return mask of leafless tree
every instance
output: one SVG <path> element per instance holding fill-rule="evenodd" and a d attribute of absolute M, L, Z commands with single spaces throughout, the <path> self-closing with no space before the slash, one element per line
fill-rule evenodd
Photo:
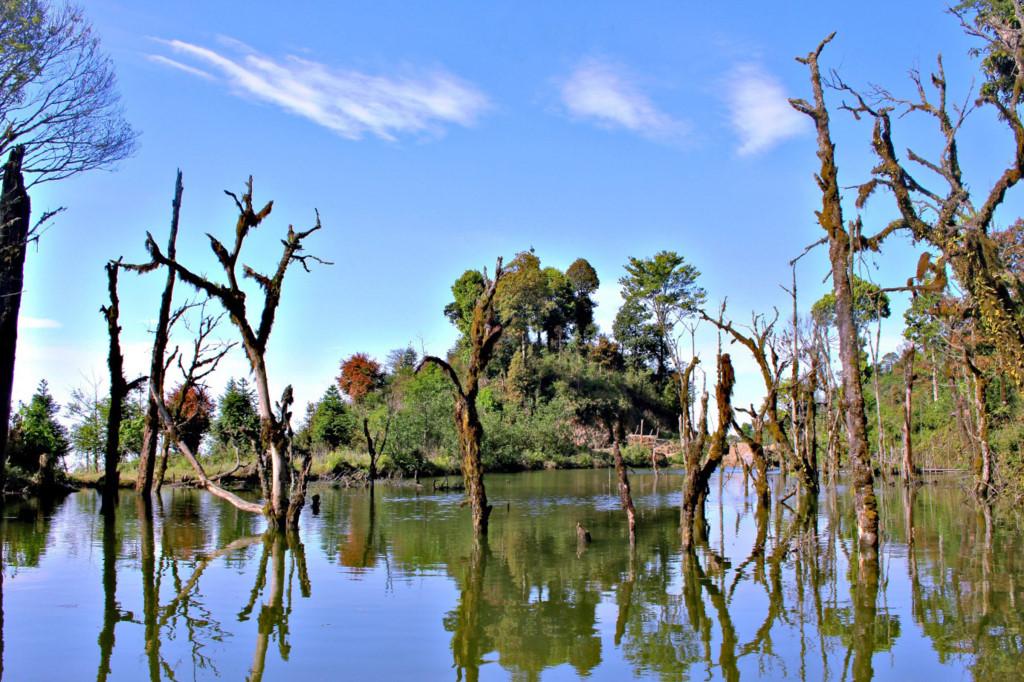
<path fill-rule="evenodd" d="M 171 311 L 176 274 L 174 270 L 169 268 L 161 300 L 154 332 L 154 342 L 151 359 L 150 374 L 151 393 L 162 396 L 164 391 L 164 376 L 167 368 L 166 355 L 172 318 Z M 136 491 L 144 497 L 148 497 L 152 488 L 154 469 L 156 459 L 157 443 L 161 431 L 158 407 L 155 399 L 151 397 L 147 400 L 147 410 L 145 418 L 142 449 L 140 454 L 136 485 Z M 178 170 L 176 178 L 174 195 L 172 201 L 172 215 L 166 253 L 166 257 L 173 261 L 176 257 L 176 244 L 183 190 L 182 173 Z M 139 273 L 149 272 L 159 267 L 156 262 L 128 267 Z M 181 310 L 176 318 L 185 311 Z"/>
<path fill-rule="evenodd" d="M 471 506 L 474 531 L 479 536 L 486 536 L 491 506 L 487 503 L 480 449 L 483 431 L 476 405 L 480 378 L 491 358 L 503 331 L 503 325 L 497 319 L 494 300 L 498 285 L 504 273 L 500 257 L 496 264 L 494 278 L 489 280 L 484 272 L 485 286 L 475 305 L 467 339 L 469 343 L 470 358 L 466 374 L 462 380 L 453 367 L 446 361 L 434 356 L 425 356 L 416 371 L 420 371 L 426 364 L 432 364 L 440 368 L 452 383 L 455 395 L 455 408 L 454 413 L 461 454 L 461 464 L 468 500 Z"/>
<path fill-rule="evenodd" d="M 242 196 L 226 191 L 235 203 L 239 213 L 235 228 L 234 241 L 229 248 L 212 235 L 208 235 L 212 249 L 224 272 L 226 283 L 218 283 L 195 272 L 161 251 L 151 234 L 147 234 L 146 246 L 155 264 L 169 268 L 178 278 L 221 304 L 238 332 L 256 382 L 258 411 L 261 425 L 260 450 L 257 454 L 257 464 L 266 505 L 246 502 L 212 482 L 188 447 L 177 438 L 179 449 L 192 465 L 205 488 L 242 509 L 265 513 L 273 525 L 279 528 L 298 525 L 298 517 L 305 500 L 306 480 L 311 464 L 310 452 L 305 452 L 298 474 L 293 469 L 292 432 L 290 422 L 293 399 L 291 387 L 286 388 L 276 408 L 271 397 L 265 357 L 267 346 L 281 298 L 284 277 L 291 264 L 298 263 L 308 271 L 309 262 L 328 263 L 304 252 L 304 240 L 321 228 L 318 212 L 313 228 L 298 232 L 291 226 L 282 242 L 283 252 L 273 273 L 265 274 L 242 264 L 242 277 L 253 280 L 263 292 L 263 304 L 258 323 L 254 325 L 249 318 L 246 293 L 241 288 L 238 270 L 240 256 L 246 237 L 271 213 L 273 202 L 269 202 L 258 210 L 254 209 L 252 198 L 252 180 L 250 176 Z M 157 401 L 162 421 L 173 431 L 173 422 L 160 396 L 151 390 L 151 396 Z"/>
<path fill-rule="evenodd" d="M 129 382 L 124 375 L 124 360 L 120 343 L 120 305 L 118 291 L 118 275 L 123 263 L 119 260 L 108 262 L 106 266 L 108 284 L 109 304 L 101 307 L 100 311 L 107 323 L 109 340 L 108 365 L 110 376 L 110 402 L 108 410 L 103 493 L 105 503 L 112 501 L 116 495 L 119 484 L 118 466 L 121 458 L 120 435 L 120 428 L 123 417 L 124 402 L 130 392 L 139 386 L 147 379 L 144 375 Z"/>
<path fill-rule="evenodd" d="M 816 127 L 820 168 L 815 177 L 822 194 L 822 208 L 817 213 L 818 222 L 826 233 L 835 299 L 836 322 L 839 338 L 848 443 L 852 468 L 852 487 L 854 492 L 859 542 L 872 551 L 878 544 L 878 526 L 877 501 L 874 492 L 874 475 L 867 442 L 867 429 L 861 380 L 858 337 L 854 316 L 851 266 L 853 261 L 854 235 L 860 233 L 858 220 L 847 226 L 844 220 L 835 154 L 835 146 L 832 140 L 829 113 L 825 102 L 819 60 L 821 52 L 834 37 L 834 33 L 826 37 L 811 53 L 797 60 L 808 67 L 813 94 L 813 103 L 800 99 L 790 99 L 793 108 L 811 118 Z"/>
<path fill-rule="evenodd" d="M 0 155 L 17 145 L 25 146 L 23 172 L 30 177 L 30 184 L 61 179 L 86 170 L 108 167 L 133 153 L 138 135 L 124 119 L 112 62 L 101 50 L 100 41 L 81 9 L 73 5 L 51 4 L 42 0 L 22 0 L 0 4 Z"/>

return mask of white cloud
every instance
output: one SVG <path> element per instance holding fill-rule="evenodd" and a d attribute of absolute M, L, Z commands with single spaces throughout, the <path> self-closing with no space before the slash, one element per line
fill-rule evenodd
<path fill-rule="evenodd" d="M 785 139 L 801 134 L 808 129 L 808 121 L 791 107 L 781 83 L 757 64 L 744 64 L 736 68 L 729 79 L 728 88 L 728 103 L 731 123 L 739 136 L 738 154 L 751 155 L 767 150 Z"/>
<path fill-rule="evenodd" d="M 579 64 L 561 84 L 561 99 L 568 113 L 574 118 L 593 121 L 604 127 L 623 129 L 656 139 L 679 137 L 685 135 L 689 128 L 688 124 L 672 117 L 659 110 L 644 93 L 639 90 L 623 70 L 605 61 L 590 59 Z"/>
<path fill-rule="evenodd" d="M 18 323 L 19 329 L 56 329 L 62 326 L 60 322 L 52 319 L 31 317 L 32 316 L 19 316 Z"/>
<path fill-rule="evenodd" d="M 207 80 L 215 80 L 215 77 L 209 73 L 200 69 L 190 66 L 161 55 L 147 54 L 146 59 L 155 63 L 161 65 L 176 69 L 188 74 Z"/>
<path fill-rule="evenodd" d="M 356 70 L 336 68 L 314 61 L 292 55 L 277 59 L 260 53 L 233 39 L 221 38 L 231 55 L 179 40 L 158 41 L 183 57 L 195 60 L 217 75 L 215 80 L 225 83 L 234 94 L 254 97 L 314 122 L 348 139 L 356 140 L 371 135 L 390 141 L 405 133 L 437 133 L 447 124 L 470 126 L 490 106 L 487 97 L 474 86 L 443 70 L 438 69 L 402 77 L 371 75 Z M 207 71 L 154 54 L 153 61 L 203 77 Z"/>

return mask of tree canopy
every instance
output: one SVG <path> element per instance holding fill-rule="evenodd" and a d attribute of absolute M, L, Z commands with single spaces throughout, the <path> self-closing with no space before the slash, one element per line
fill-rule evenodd
<path fill-rule="evenodd" d="M 79 7 L 37 0 L 10 0 L 0 4 L 0 129 L 5 131 L 0 140 L 0 157 L 20 143 L 26 148 L 23 170 L 38 182 L 63 178 L 85 170 L 106 167 L 129 156 L 135 149 L 137 134 L 124 119 L 112 62 L 101 50 L 99 40 Z"/>

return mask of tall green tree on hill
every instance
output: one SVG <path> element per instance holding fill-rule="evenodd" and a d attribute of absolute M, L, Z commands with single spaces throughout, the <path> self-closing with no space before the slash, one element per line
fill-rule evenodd
<path fill-rule="evenodd" d="M 586 344 L 596 333 L 596 328 L 594 324 L 594 310 L 597 304 L 592 298 L 601 284 L 596 271 L 588 261 L 582 258 L 577 258 L 564 273 L 572 288 L 573 298 L 573 324 L 578 346 L 582 349 Z"/>
<path fill-rule="evenodd" d="M 626 274 L 619 280 L 623 300 L 635 310 L 642 323 L 654 324 L 659 340 L 674 362 L 678 386 L 677 390 L 684 427 L 689 418 L 690 406 L 685 396 L 689 393 L 683 385 L 685 367 L 676 342 L 676 328 L 682 322 L 697 315 L 706 298 L 706 292 L 696 284 L 700 272 L 676 252 L 663 250 L 648 258 L 631 257 L 625 266 Z"/>

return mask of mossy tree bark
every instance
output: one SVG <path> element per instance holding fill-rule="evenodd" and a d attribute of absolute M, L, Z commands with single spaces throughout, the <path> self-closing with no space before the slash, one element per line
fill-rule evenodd
<path fill-rule="evenodd" d="M 854 492 L 859 543 L 867 548 L 878 548 L 878 525 L 877 502 L 874 491 L 874 477 L 867 440 L 866 418 L 862 391 L 858 336 L 854 318 L 852 285 L 850 269 L 853 253 L 852 237 L 844 222 L 834 144 L 831 138 L 829 114 L 825 103 L 818 59 L 823 49 L 834 38 L 834 33 L 820 43 L 815 50 L 798 60 L 809 67 L 814 103 L 796 99 L 790 100 L 792 106 L 812 119 L 816 127 L 820 170 L 815 177 L 822 193 L 822 208 L 817 214 L 818 220 L 826 235 L 832 272 L 833 290 L 836 298 L 835 311 L 842 367 L 842 380 L 849 459 L 852 467 L 852 488 Z"/>
<path fill-rule="evenodd" d="M 818 471 L 815 457 L 802 448 L 794 449 L 795 440 L 790 437 L 779 413 L 778 401 L 784 363 L 780 363 L 773 341 L 773 332 L 776 319 L 769 321 L 760 316 L 753 316 L 750 335 L 742 333 L 730 322 L 714 318 L 702 312 L 702 318 L 727 333 L 750 352 L 759 368 L 766 391 L 765 399 L 758 414 L 777 448 L 781 449 L 783 460 L 791 463 L 797 472 L 801 483 L 808 492 L 817 494 L 819 487 Z M 764 455 L 763 440 L 760 440 L 762 447 L 756 451 Z M 794 384 L 793 392 L 798 390 Z"/>
<path fill-rule="evenodd" d="M 747 433 L 733 418 L 733 427 L 736 432 L 751 451 L 751 467 L 754 473 L 754 488 L 759 507 L 769 508 L 771 496 L 767 476 L 767 462 L 764 447 L 764 412 L 756 412 L 751 404 L 750 409 L 736 408 L 740 411 L 747 413 L 751 418 L 751 433 Z"/>
<path fill-rule="evenodd" d="M 627 517 L 630 546 L 635 545 L 636 535 L 636 513 L 631 493 L 631 488 L 626 468 L 621 451 L 621 443 L 625 436 L 625 430 L 621 420 L 617 420 L 612 429 L 612 453 L 617 477 L 620 500 Z"/>
<path fill-rule="evenodd" d="M 964 351 L 965 363 L 971 375 L 973 387 L 973 399 L 976 417 L 976 428 L 973 435 L 978 447 L 979 455 L 975 469 L 975 492 L 980 499 L 986 500 L 994 493 L 993 483 L 994 465 L 992 451 L 989 439 L 990 416 L 986 397 L 989 383 L 988 376 L 978 364 L 970 351 Z"/>
<path fill-rule="evenodd" d="M 913 459 L 912 434 L 913 387 L 915 379 L 914 366 L 916 351 L 915 345 L 911 343 L 904 354 L 904 390 L 903 413 L 903 452 L 901 472 L 904 484 L 911 485 L 915 476 L 915 468 Z"/>
<path fill-rule="evenodd" d="M 31 203 L 26 188 L 22 170 L 25 148 L 19 145 L 12 149 L 3 170 L 2 193 L 0 197 L 0 492 L 5 484 L 6 448 L 8 439 L 17 341 L 18 320 L 20 309 L 31 208 Z"/>
<path fill-rule="evenodd" d="M 694 534 L 694 523 L 698 518 L 703 519 L 705 501 L 711 476 L 717 468 L 728 448 L 727 435 L 733 421 L 731 400 L 735 377 L 729 354 L 719 354 L 717 361 L 716 405 L 718 412 L 718 424 L 715 431 L 710 437 L 710 445 L 707 456 L 702 461 L 704 447 L 708 440 L 707 421 L 707 394 L 702 395 L 702 413 L 698 430 L 694 433 L 686 454 L 687 464 L 682 493 L 681 529 L 683 550 L 691 550 L 695 543 Z M 694 367 L 695 358 L 688 367 Z"/>
<path fill-rule="evenodd" d="M 452 382 L 455 400 L 454 414 L 461 456 L 461 465 L 467 496 L 471 509 L 474 532 L 478 535 L 486 536 L 491 508 L 487 501 L 480 450 L 483 434 L 483 428 L 476 406 L 480 379 L 494 352 L 495 347 L 502 334 L 503 325 L 497 320 L 494 299 L 498 284 L 504 274 L 500 257 L 496 264 L 494 278 L 490 280 L 484 272 L 484 289 L 476 301 L 467 337 L 469 345 L 469 363 L 463 380 L 449 363 L 435 356 L 425 356 L 416 371 L 429 364 L 439 367 Z"/>

